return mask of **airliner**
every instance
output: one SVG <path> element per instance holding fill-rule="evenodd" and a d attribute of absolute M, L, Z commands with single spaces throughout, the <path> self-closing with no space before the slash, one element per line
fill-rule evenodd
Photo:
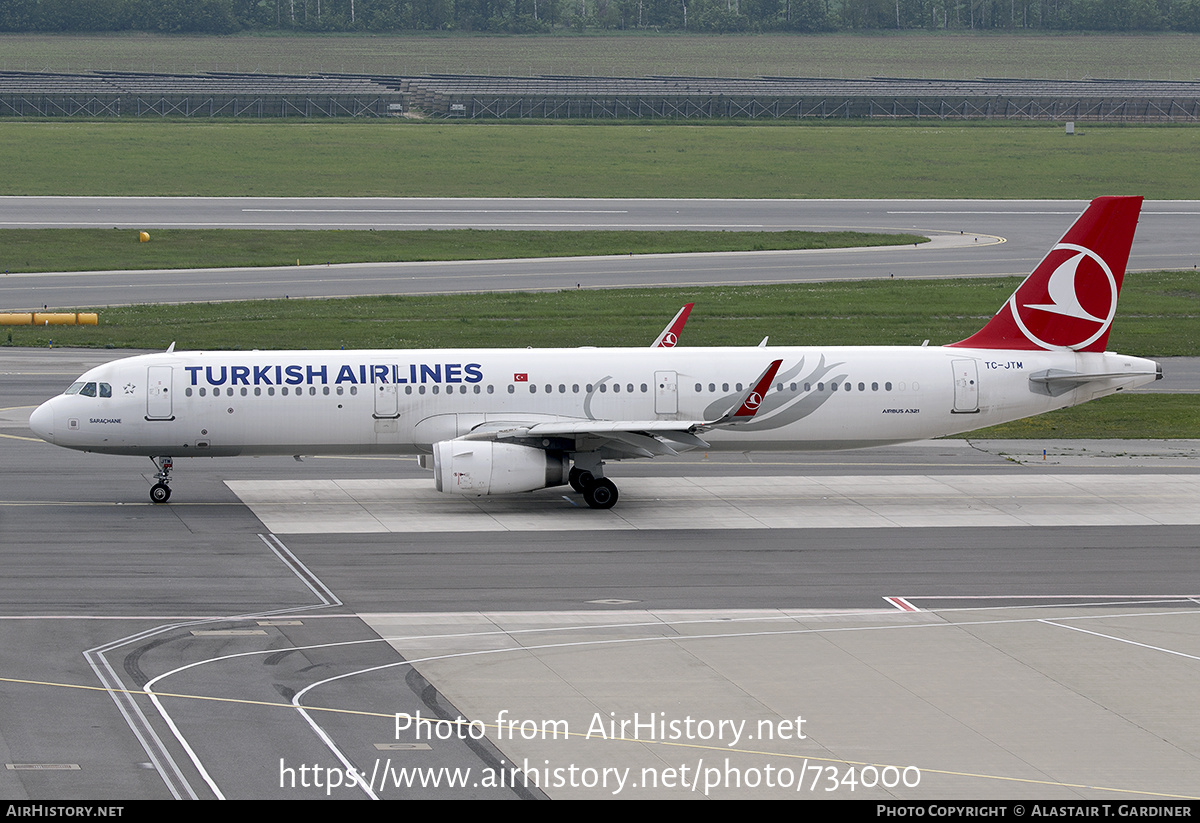
<path fill-rule="evenodd" d="M 965 340 L 942 346 L 828 347 L 674 347 L 689 304 L 648 348 L 192 352 L 168 351 L 122 359 L 92 369 L 32 413 L 29 427 L 49 443 L 86 452 L 150 457 L 156 468 L 151 502 L 167 503 L 174 458 L 187 456 L 412 454 L 433 473 L 436 488 L 443 493 L 476 496 L 518 493 L 568 484 L 595 510 L 616 504 L 619 490 L 603 471 L 609 462 L 695 450 L 841 450 L 899 443 L 959 433 L 1082 403 L 1162 378 L 1157 362 L 1105 351 L 1142 202 L 1140 197 L 1096 198 L 983 328 Z"/>

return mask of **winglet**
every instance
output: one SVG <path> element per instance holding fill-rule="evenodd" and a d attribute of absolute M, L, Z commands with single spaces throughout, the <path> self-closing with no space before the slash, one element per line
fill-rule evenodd
<path fill-rule="evenodd" d="M 771 362 L 767 368 L 739 398 L 727 413 L 717 420 L 706 424 L 701 429 L 715 426 L 749 421 L 755 416 L 772 382 L 782 363 L 780 359 Z"/>
<path fill-rule="evenodd" d="M 777 372 L 781 366 L 783 360 L 779 359 L 772 362 L 762 374 L 752 387 L 742 398 L 742 402 L 732 416 L 734 420 L 748 420 L 756 414 Z"/>
<path fill-rule="evenodd" d="M 695 303 L 685 304 L 660 334 L 651 347 L 671 348 L 677 345 L 679 336 Z"/>

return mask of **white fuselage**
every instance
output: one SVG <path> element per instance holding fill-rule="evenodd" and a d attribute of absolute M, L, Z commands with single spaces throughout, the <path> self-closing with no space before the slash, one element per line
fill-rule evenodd
<path fill-rule="evenodd" d="M 126 358 L 90 370 L 74 386 L 96 383 L 101 390 L 64 394 L 47 401 L 31 416 L 31 427 L 55 445 L 109 454 L 195 456 L 399 453 L 428 452 L 434 443 L 507 422 L 578 420 L 623 421 L 713 420 L 720 416 L 772 359 L 783 362 L 757 414 L 751 421 L 704 432 L 703 437 L 715 450 L 821 450 L 865 447 L 959 433 L 1068 406 L 1155 380 L 1155 362 L 1116 354 L 928 347 L 763 348 L 399 350 L 240 352 L 175 352 Z M 1029 377 L 1050 370 L 1107 376 L 1052 394 L 1037 391 Z"/>

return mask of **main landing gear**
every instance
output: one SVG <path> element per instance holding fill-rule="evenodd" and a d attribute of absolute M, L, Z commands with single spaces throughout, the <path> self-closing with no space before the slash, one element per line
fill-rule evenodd
<path fill-rule="evenodd" d="M 150 488 L 150 499 L 154 504 L 166 503 L 172 494 L 169 486 L 171 469 L 173 468 L 173 459 L 169 457 L 151 457 L 158 470 L 154 477 L 159 481 Z"/>
<path fill-rule="evenodd" d="M 618 489 L 612 481 L 602 476 L 597 477 L 593 472 L 573 466 L 569 474 L 569 483 L 574 490 L 582 494 L 589 507 L 596 509 L 608 509 L 613 507 L 618 499 Z"/>

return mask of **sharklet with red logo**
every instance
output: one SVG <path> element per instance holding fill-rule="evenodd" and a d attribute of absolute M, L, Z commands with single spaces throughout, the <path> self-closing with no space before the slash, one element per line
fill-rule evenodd
<path fill-rule="evenodd" d="M 1105 351 L 1143 197 L 1102 197 L 1094 200 L 993 318 L 977 334 L 949 346 L 979 349 Z"/>
<path fill-rule="evenodd" d="M 651 347 L 673 348 L 678 344 L 679 336 L 695 304 L 689 303 L 684 305 L 660 334 Z"/>
<path fill-rule="evenodd" d="M 765 370 L 756 380 L 742 395 L 726 414 L 717 420 L 698 426 L 697 430 L 734 423 L 749 421 L 755 416 L 772 382 L 782 363 L 782 358 L 771 362 Z"/>

